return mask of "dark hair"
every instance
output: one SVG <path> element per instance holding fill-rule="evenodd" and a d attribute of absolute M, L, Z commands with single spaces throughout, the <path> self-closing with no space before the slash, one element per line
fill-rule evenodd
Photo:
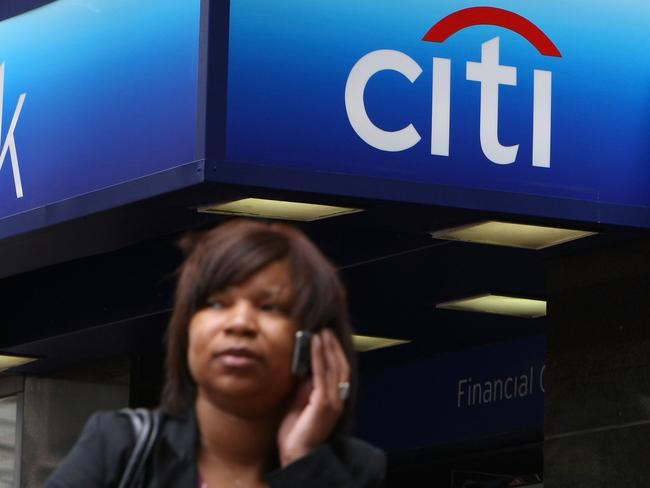
<path fill-rule="evenodd" d="M 193 315 L 203 307 L 210 295 L 229 286 L 242 283 L 273 262 L 284 260 L 288 261 L 294 293 L 292 313 L 302 329 L 316 332 L 324 328 L 330 328 L 340 341 L 351 368 L 351 392 L 334 433 L 342 432 L 349 428 L 356 390 L 357 378 L 356 356 L 353 346 L 348 314 L 346 294 L 335 268 L 303 233 L 297 229 L 283 224 L 238 219 L 229 221 L 208 231 L 199 238 L 184 240 L 189 253 L 181 268 L 176 290 L 174 306 L 167 334 L 166 380 L 161 403 L 163 410 L 174 415 L 181 415 L 194 405 L 196 394 L 196 385 L 190 373 L 188 363 L 188 327 Z"/>

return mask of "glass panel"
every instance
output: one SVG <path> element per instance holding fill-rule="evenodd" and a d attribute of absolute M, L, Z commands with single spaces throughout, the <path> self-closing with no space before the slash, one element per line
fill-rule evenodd
<path fill-rule="evenodd" d="M 16 434 L 17 400 L 15 395 L 10 397 L 0 398 L 0 488 L 12 488 L 14 480 L 15 458 Z"/>

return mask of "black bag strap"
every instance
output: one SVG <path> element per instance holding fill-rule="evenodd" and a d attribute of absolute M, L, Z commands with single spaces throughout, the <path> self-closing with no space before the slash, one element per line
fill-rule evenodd
<path fill-rule="evenodd" d="M 129 417 L 134 432 L 135 442 L 134 446 L 120 482 L 118 488 L 135 488 L 141 485 L 146 463 L 157 437 L 160 421 L 160 416 L 159 411 L 141 408 L 136 409 L 123 409 L 119 412 Z"/>

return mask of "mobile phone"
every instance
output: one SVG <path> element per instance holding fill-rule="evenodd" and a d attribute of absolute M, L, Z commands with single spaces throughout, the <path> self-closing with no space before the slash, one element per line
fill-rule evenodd
<path fill-rule="evenodd" d="M 310 332 L 301 330 L 296 332 L 292 364 L 292 370 L 293 374 L 299 377 L 304 378 L 311 374 L 311 339 L 313 334 Z"/>

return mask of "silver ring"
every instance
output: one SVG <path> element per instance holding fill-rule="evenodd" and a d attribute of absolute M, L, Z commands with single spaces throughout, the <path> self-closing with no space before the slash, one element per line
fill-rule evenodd
<path fill-rule="evenodd" d="M 339 382 L 338 385 L 341 400 L 345 400 L 348 398 L 349 394 L 350 387 L 350 383 L 346 381 L 347 382 Z"/>

